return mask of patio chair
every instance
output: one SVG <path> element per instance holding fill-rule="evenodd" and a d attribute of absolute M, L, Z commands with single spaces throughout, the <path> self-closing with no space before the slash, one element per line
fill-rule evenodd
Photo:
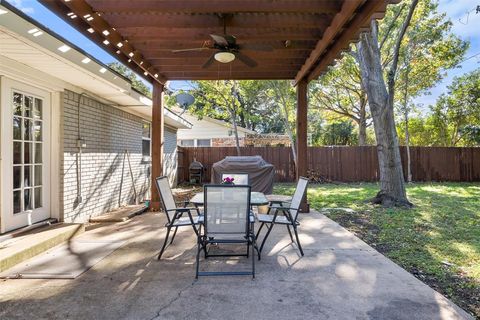
<path fill-rule="evenodd" d="M 205 258 L 214 257 L 242 256 L 249 257 L 250 247 L 252 247 L 259 253 L 255 240 L 253 225 L 254 221 L 254 216 L 250 214 L 250 197 L 251 187 L 244 185 L 204 185 L 204 209 L 203 234 L 198 236 L 196 263 L 196 280 L 200 276 L 241 275 L 251 275 L 255 278 L 255 265 L 253 249 L 251 256 L 252 258 L 251 271 L 209 272 L 199 272 L 200 254 L 203 249 Z M 246 252 L 242 253 L 218 254 L 212 254 L 209 252 L 212 244 L 217 245 L 246 245 Z"/>
<path fill-rule="evenodd" d="M 298 181 L 294 195 L 290 204 L 285 202 L 280 205 L 269 207 L 269 213 L 271 208 L 274 212 L 274 214 L 261 214 L 257 215 L 257 219 L 261 224 L 256 235 L 257 239 L 264 225 L 267 225 L 267 232 L 260 247 L 260 252 L 262 252 L 263 247 L 272 229 L 275 224 L 285 225 L 288 231 L 291 241 L 295 244 L 290 227 L 294 228 L 293 229 L 298 247 L 303 257 L 304 253 L 299 240 L 297 228 L 300 224 L 297 219 L 301 202 L 307 189 L 308 179 L 301 176 Z M 279 213 L 283 213 L 283 215 L 279 215 Z"/>
<path fill-rule="evenodd" d="M 165 225 L 167 231 L 165 239 L 157 259 L 160 260 L 161 257 L 167 245 L 172 227 L 175 228 L 172 236 L 170 242 L 172 244 L 176 235 L 178 227 L 191 226 L 198 237 L 199 232 L 196 226 L 200 224 L 203 218 L 200 214 L 198 208 L 185 206 L 189 203 L 185 201 L 183 207 L 178 207 L 175 201 L 169 184 L 168 177 L 163 176 L 155 178 L 157 189 L 159 193 L 163 209 L 167 218 L 167 222 Z M 198 214 L 195 216 L 192 215 L 192 211 Z M 182 216 L 187 213 L 187 218 Z"/>
<path fill-rule="evenodd" d="M 222 182 L 226 177 L 234 178 L 234 184 L 239 185 L 249 185 L 249 178 L 247 173 L 223 173 L 222 176 Z"/>

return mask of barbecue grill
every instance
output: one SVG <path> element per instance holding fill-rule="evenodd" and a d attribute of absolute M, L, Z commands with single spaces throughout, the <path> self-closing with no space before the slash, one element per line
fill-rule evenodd
<path fill-rule="evenodd" d="M 195 184 L 202 184 L 204 172 L 205 170 L 204 166 L 199 162 L 195 160 L 189 166 L 189 179 L 190 183 Z"/>

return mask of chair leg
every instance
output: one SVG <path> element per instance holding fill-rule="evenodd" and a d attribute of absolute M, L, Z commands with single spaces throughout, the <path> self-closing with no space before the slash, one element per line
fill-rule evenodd
<path fill-rule="evenodd" d="M 253 253 L 253 247 L 252 250 L 252 276 L 253 280 L 255 277 L 255 255 Z M 251 244 L 252 246 L 252 248 L 255 243 L 255 239 L 253 237 Z"/>
<path fill-rule="evenodd" d="M 256 235 L 256 239 L 258 239 L 258 237 L 265 223 L 261 223 L 261 224 L 258 230 Z"/>
<path fill-rule="evenodd" d="M 198 279 L 199 271 L 199 260 L 201 248 L 200 243 L 200 239 L 198 236 L 197 241 L 197 246 L 196 263 L 196 274 L 195 278 Z"/>
<path fill-rule="evenodd" d="M 168 241 L 169 233 L 170 235 L 171 226 L 168 226 L 167 228 L 167 232 L 163 245 L 159 254 L 157 258 L 157 260 L 160 260 L 163 253 L 165 249 L 166 245 Z"/>
<path fill-rule="evenodd" d="M 273 222 L 272 224 L 269 225 L 271 226 L 267 226 L 268 231 L 267 232 L 264 238 L 260 247 L 260 253 L 262 252 L 264 244 L 265 244 L 266 240 L 268 237 L 270 233 L 273 228 L 273 224 L 274 226 Z"/>
<path fill-rule="evenodd" d="M 298 235 L 297 229 L 295 226 L 293 227 L 296 238 L 296 241 L 300 251 L 301 255 L 304 256 L 304 253 L 300 243 Z"/>
<path fill-rule="evenodd" d="M 261 259 L 261 254 L 257 244 L 255 240 L 255 242 L 254 247 L 257 252 L 259 262 Z"/>
<path fill-rule="evenodd" d="M 171 239 L 170 244 L 172 244 L 176 235 L 178 229 L 178 225 L 176 228 L 175 226 L 175 229 Z"/>
<path fill-rule="evenodd" d="M 192 224 L 192 227 L 196 236 L 198 237 L 199 236 L 201 231 L 199 231 L 195 225 L 196 224 Z M 201 228 L 201 227 L 202 226 L 198 227 Z"/>
<path fill-rule="evenodd" d="M 291 227 L 287 224 L 286 226 L 291 240 L 293 243 L 294 241 L 290 228 Z"/>

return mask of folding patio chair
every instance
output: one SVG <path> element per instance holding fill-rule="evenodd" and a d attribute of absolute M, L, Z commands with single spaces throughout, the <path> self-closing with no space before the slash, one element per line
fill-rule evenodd
<path fill-rule="evenodd" d="M 222 182 L 226 177 L 234 178 L 234 184 L 239 185 L 249 185 L 249 178 L 247 173 L 223 173 L 222 176 Z"/>
<path fill-rule="evenodd" d="M 297 228 L 300 224 L 297 219 L 301 202 L 307 189 L 308 179 L 303 177 L 300 177 L 297 183 L 296 189 L 293 197 L 291 203 L 281 203 L 283 204 L 270 207 L 269 210 L 274 210 L 274 214 L 261 214 L 257 215 L 257 219 L 261 224 L 257 233 L 257 239 L 264 225 L 267 225 L 267 232 L 260 247 L 260 253 L 268 237 L 275 224 L 286 225 L 290 238 L 293 243 L 295 242 L 293 238 L 290 226 L 292 227 L 295 234 L 296 242 L 302 256 L 304 255 L 298 236 Z M 283 215 L 279 215 L 279 213 L 283 213 Z"/>
<path fill-rule="evenodd" d="M 204 207 L 203 234 L 198 236 L 198 240 L 196 262 L 196 277 L 201 276 L 240 275 L 251 275 L 255 278 L 255 265 L 253 249 L 252 250 L 252 267 L 251 271 L 209 272 L 199 272 L 200 253 L 203 249 L 206 260 L 208 257 L 235 256 L 249 256 L 251 246 L 259 253 L 255 240 L 254 230 L 253 228 L 254 216 L 250 214 L 250 195 L 251 187 L 244 185 L 204 185 Z M 209 252 L 212 244 L 221 246 L 229 244 L 246 245 L 246 252 L 242 253 L 222 254 L 212 254 Z"/>
<path fill-rule="evenodd" d="M 199 232 L 196 226 L 200 224 L 203 218 L 200 214 L 198 208 L 192 207 L 186 207 L 187 202 L 184 203 L 184 207 L 177 207 L 169 184 L 168 177 L 163 176 L 155 178 L 158 192 L 160 196 L 163 209 L 167 217 L 167 222 L 165 226 L 167 230 L 166 236 L 164 242 L 157 259 L 160 259 L 166 247 L 169 237 L 171 229 L 175 228 L 169 244 L 172 244 L 179 227 L 191 226 L 198 237 Z M 192 211 L 198 214 L 195 216 L 192 215 Z M 187 213 L 187 218 L 182 216 Z"/>

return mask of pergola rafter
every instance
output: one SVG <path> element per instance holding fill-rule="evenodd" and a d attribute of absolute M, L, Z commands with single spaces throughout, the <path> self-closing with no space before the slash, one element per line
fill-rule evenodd
<path fill-rule="evenodd" d="M 114 1 L 98 0 L 39 0 L 45 5 L 131 68 L 153 84 L 153 126 L 152 143 L 153 147 L 152 176 L 160 175 L 162 166 L 161 149 L 163 145 L 163 130 L 154 127 L 162 124 L 162 107 L 161 91 L 167 80 L 282 79 L 293 80 L 297 87 L 298 104 L 297 117 L 298 156 L 297 175 L 306 175 L 306 147 L 307 128 L 306 123 L 308 82 L 316 78 L 327 69 L 362 31 L 367 30 L 371 19 L 383 17 L 387 4 L 396 3 L 401 0 L 188 0 L 118 0 Z M 248 67 L 239 61 L 226 64 L 216 62 L 207 67 L 201 67 L 214 51 L 210 50 L 175 53 L 171 51 L 212 45 L 210 34 L 223 34 L 224 22 L 227 33 L 235 36 L 241 52 L 257 62 L 257 67 Z M 253 50 L 260 45 L 267 45 L 272 51 Z M 159 202 L 154 188 L 152 189 L 152 204 Z"/>

